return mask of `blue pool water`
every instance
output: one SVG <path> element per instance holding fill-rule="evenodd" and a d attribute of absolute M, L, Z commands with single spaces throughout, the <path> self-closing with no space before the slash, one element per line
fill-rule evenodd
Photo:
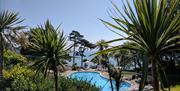
<path fill-rule="evenodd" d="M 75 78 L 79 79 L 77 80 L 82 80 L 91 81 L 91 84 L 95 84 L 96 86 L 101 88 L 102 90 L 100 91 L 111 91 L 111 87 L 110 83 L 108 79 L 103 77 L 97 72 L 74 72 L 76 73 L 72 73 L 70 76 L 70 77 Z M 130 86 L 130 84 L 126 82 L 121 82 L 120 87 L 120 91 L 127 91 Z M 113 87 L 115 88 L 115 82 L 113 79 L 113 84 L 114 86 Z"/>

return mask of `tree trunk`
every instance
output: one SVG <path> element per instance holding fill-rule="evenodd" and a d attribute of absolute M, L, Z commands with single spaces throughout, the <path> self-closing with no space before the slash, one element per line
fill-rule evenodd
<path fill-rule="evenodd" d="M 75 63 L 75 41 L 74 41 L 73 54 L 73 66 Z"/>
<path fill-rule="evenodd" d="M 83 68 L 83 56 L 84 56 L 82 52 L 81 59 L 81 68 Z"/>
<path fill-rule="evenodd" d="M 54 77 L 55 85 L 55 91 L 58 91 L 58 74 L 57 67 L 54 67 L 54 75 L 55 79 Z"/>
<path fill-rule="evenodd" d="M 2 73 L 3 67 L 3 48 L 4 50 L 3 43 L 3 38 L 1 32 L 0 35 L 0 78 L 3 77 L 3 71 Z"/>
<path fill-rule="evenodd" d="M 120 83 L 119 78 L 117 81 L 116 79 L 116 90 L 119 91 L 119 88 L 120 86 L 119 87 Z"/>
<path fill-rule="evenodd" d="M 141 64 L 139 59 L 137 59 L 137 64 L 142 71 L 142 64 Z"/>
<path fill-rule="evenodd" d="M 158 66 L 155 60 L 152 60 L 152 75 L 153 83 L 153 87 L 154 91 L 160 91 L 159 84 L 159 79 L 158 70 Z"/>
<path fill-rule="evenodd" d="M 113 86 L 111 74 L 109 65 L 108 68 L 109 78 L 110 80 L 111 90 L 114 91 Z"/>
<path fill-rule="evenodd" d="M 136 66 L 136 60 L 138 59 L 135 59 L 134 62 L 134 66 L 137 71 Z"/>
<path fill-rule="evenodd" d="M 120 66 L 119 60 L 118 56 L 116 59 L 117 63 L 117 66 Z"/>

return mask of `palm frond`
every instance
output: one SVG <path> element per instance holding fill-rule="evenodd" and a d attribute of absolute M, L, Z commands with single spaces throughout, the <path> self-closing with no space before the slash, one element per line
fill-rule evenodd
<path fill-rule="evenodd" d="M 37 70 L 43 72 L 45 76 L 47 75 L 48 71 L 49 69 L 50 71 L 54 67 L 62 66 L 60 67 L 64 68 L 63 66 L 64 60 L 67 60 L 71 57 L 67 54 L 69 54 L 69 49 L 67 45 L 67 40 L 63 32 L 58 30 L 60 28 L 56 28 L 56 30 L 51 24 L 49 20 L 47 20 L 44 26 L 41 25 L 36 28 L 32 29 L 31 30 L 31 35 L 30 33 L 31 38 L 30 42 L 31 44 L 29 48 L 28 53 L 30 55 L 36 59 L 33 65 Z"/>

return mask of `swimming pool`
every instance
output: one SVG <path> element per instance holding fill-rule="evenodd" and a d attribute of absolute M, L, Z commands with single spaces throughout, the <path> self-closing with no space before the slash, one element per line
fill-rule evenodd
<path fill-rule="evenodd" d="M 76 73 L 72 73 L 70 76 L 70 77 L 75 78 L 79 79 L 77 80 L 82 80 L 91 81 L 91 84 L 95 84 L 98 88 L 99 87 L 103 89 L 100 91 L 111 91 L 111 86 L 109 80 L 107 78 L 103 77 L 97 72 L 74 72 Z M 120 91 L 127 91 L 128 89 L 131 85 L 129 83 L 125 82 L 121 82 L 120 87 Z M 113 86 L 115 89 L 115 82 L 113 79 Z"/>

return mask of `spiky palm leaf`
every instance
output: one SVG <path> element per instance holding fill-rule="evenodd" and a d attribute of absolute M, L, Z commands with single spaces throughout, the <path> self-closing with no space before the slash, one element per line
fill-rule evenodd
<path fill-rule="evenodd" d="M 24 26 L 17 26 L 18 24 L 24 21 L 24 19 L 22 19 L 18 16 L 19 14 L 19 13 L 7 11 L 4 11 L 0 13 L 0 76 L 3 76 L 2 70 L 3 68 L 3 55 L 4 45 L 4 41 L 7 40 L 11 43 L 10 39 L 4 35 L 6 32 L 7 31 L 11 31 L 15 32 L 16 30 L 20 30 L 26 27 Z"/>
<path fill-rule="evenodd" d="M 180 50 L 179 47 L 180 47 L 180 43 L 179 41 L 175 43 L 172 41 L 179 39 L 180 39 L 180 35 L 174 35 L 175 32 L 180 30 L 180 15 L 179 11 L 175 17 L 174 16 L 174 11 L 176 7 L 179 3 L 179 0 L 174 0 L 173 4 L 172 5 L 171 3 L 169 7 L 167 7 L 167 1 L 165 0 L 133 0 L 133 4 L 135 8 L 135 12 L 133 9 L 130 5 L 130 4 L 127 0 L 127 4 L 125 5 L 124 3 L 124 12 L 125 14 L 122 13 L 114 3 L 112 3 L 115 9 L 115 14 L 117 14 L 117 16 L 121 16 L 121 18 L 114 16 L 110 17 L 118 24 L 113 24 L 109 22 L 102 20 L 101 21 L 107 25 L 113 28 L 121 31 L 128 35 L 126 36 L 128 37 L 121 38 L 124 40 L 128 40 L 133 42 L 137 46 L 139 46 L 139 48 L 131 47 L 114 47 L 108 50 L 113 52 L 113 48 L 115 49 L 122 48 L 131 49 L 145 52 L 147 56 L 146 55 L 147 59 L 146 61 L 150 61 L 152 65 L 153 82 L 154 91 L 159 91 L 159 83 L 158 75 L 157 71 L 159 62 L 158 57 L 161 53 L 169 51 Z M 145 65 L 143 69 L 147 69 L 147 65 Z M 140 88 L 141 91 L 144 86 L 143 84 Z M 146 64 L 149 62 L 144 62 L 144 64 Z M 169 8 L 168 12 L 166 8 Z"/>
<path fill-rule="evenodd" d="M 57 91 L 58 70 L 58 66 L 61 66 L 59 67 L 64 68 L 64 61 L 70 58 L 69 53 L 69 49 L 67 45 L 67 40 L 63 32 L 64 31 L 59 31 L 59 28 L 55 29 L 48 20 L 43 28 L 43 26 L 39 26 L 38 28 L 32 29 L 30 30 L 32 31 L 30 35 L 31 37 L 30 44 L 31 44 L 28 49 L 29 49 L 28 54 L 35 58 L 35 60 L 32 66 L 33 67 L 39 72 L 40 71 L 44 73 L 44 76 L 46 76 L 48 72 L 48 71 L 53 70 L 55 78 L 55 82 L 56 91 Z"/>
<path fill-rule="evenodd" d="M 99 64 L 103 63 L 107 63 L 107 60 L 102 56 L 106 56 L 108 54 L 104 53 L 104 54 L 97 55 L 93 55 L 95 56 L 90 60 Z M 108 42 L 107 44 L 105 40 L 100 40 L 96 42 L 98 43 L 94 44 L 97 46 L 95 47 L 98 51 L 102 51 L 108 48 L 109 44 L 108 46 Z"/>

